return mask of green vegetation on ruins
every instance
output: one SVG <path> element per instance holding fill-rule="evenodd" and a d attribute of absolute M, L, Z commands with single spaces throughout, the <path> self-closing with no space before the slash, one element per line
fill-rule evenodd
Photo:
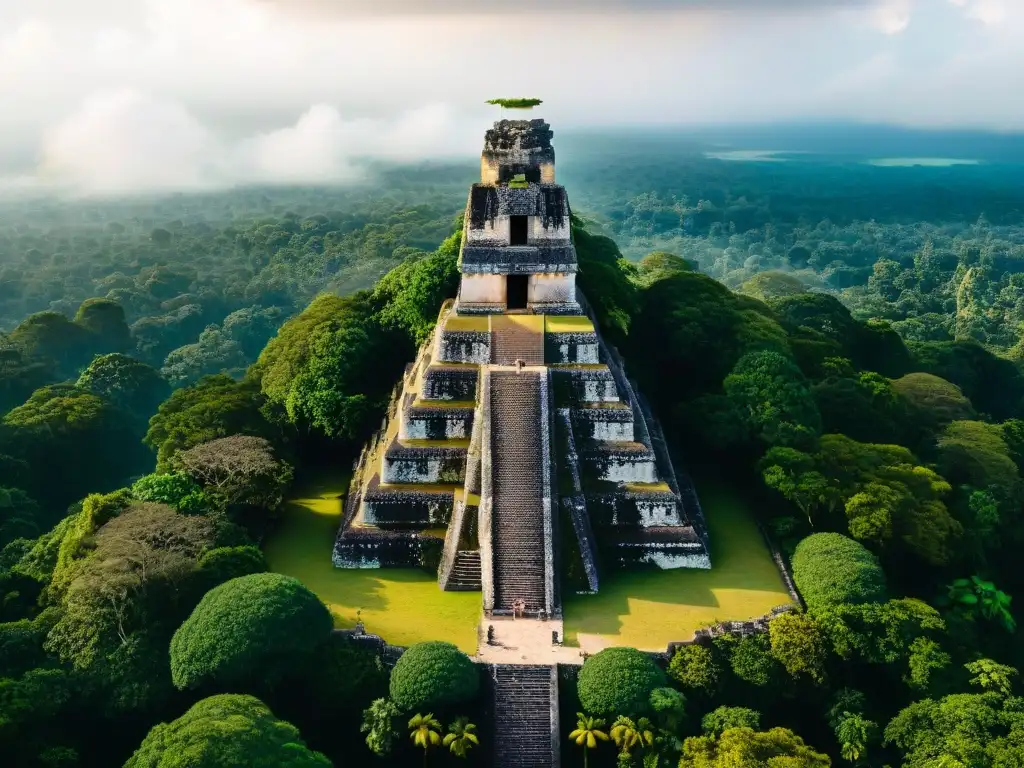
<path fill-rule="evenodd" d="M 500 106 L 505 109 L 531 109 L 543 103 L 542 100 L 534 98 L 498 98 L 487 100 L 487 104 Z"/>

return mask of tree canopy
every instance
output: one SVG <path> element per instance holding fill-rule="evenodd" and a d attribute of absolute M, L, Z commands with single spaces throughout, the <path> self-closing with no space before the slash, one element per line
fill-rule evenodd
<path fill-rule="evenodd" d="M 326 642 L 333 624 L 329 611 L 317 597 L 296 579 L 272 573 L 259 573 L 231 579 L 206 593 L 193 612 L 175 633 L 170 644 L 171 673 L 175 685 L 180 689 L 192 688 L 207 682 L 223 685 L 241 685 L 259 682 L 271 684 L 288 675 L 290 670 L 311 659 L 315 651 Z"/>
<path fill-rule="evenodd" d="M 634 717 L 646 713 L 650 706 L 650 697 L 653 690 L 665 685 L 665 675 L 649 657 L 636 649 L 624 647 L 614 647 L 605 649 L 586 659 L 577 679 L 577 691 L 581 704 L 586 712 L 603 716 L 618 714 Z"/>
<path fill-rule="evenodd" d="M 440 641 L 430 641 L 413 645 L 401 657 L 392 670 L 390 680 L 390 698 L 403 712 L 430 711 L 466 702 L 475 696 L 479 687 L 479 671 L 470 659 L 453 644 Z"/>
<path fill-rule="evenodd" d="M 816 533 L 803 539 L 796 548 L 792 560 L 793 578 L 802 596 L 811 610 L 841 603 L 852 604 L 884 601 L 886 593 L 885 575 L 876 557 L 861 544 L 839 533 Z"/>
<path fill-rule="evenodd" d="M 298 731 L 293 725 L 275 717 L 268 707 L 252 695 L 223 694 L 203 699 L 195 704 L 182 716 L 170 722 L 155 725 L 140 746 L 125 764 L 124 768 L 230 768 L 243 765 L 259 768 L 329 768 L 332 764 L 325 756 L 306 747 Z"/>

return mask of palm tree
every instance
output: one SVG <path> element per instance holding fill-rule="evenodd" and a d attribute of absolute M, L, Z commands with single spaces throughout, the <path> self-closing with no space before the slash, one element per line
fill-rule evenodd
<path fill-rule="evenodd" d="M 444 736 L 443 743 L 453 754 L 464 759 L 472 747 L 479 744 L 478 738 L 474 732 L 476 728 L 475 724 L 470 723 L 468 717 L 459 717 L 448 726 L 449 733 Z"/>
<path fill-rule="evenodd" d="M 416 746 L 424 749 L 424 765 L 426 766 L 429 749 L 442 743 L 439 733 L 442 724 L 430 713 L 426 715 L 416 714 L 409 721 L 410 736 Z"/>
<path fill-rule="evenodd" d="M 577 728 L 569 734 L 569 738 L 584 748 L 584 768 L 587 767 L 589 749 L 595 749 L 598 741 L 608 741 L 610 736 L 600 729 L 606 724 L 603 719 L 590 717 L 582 713 L 577 713 L 578 720 Z"/>
<path fill-rule="evenodd" d="M 841 747 L 841 756 L 846 760 L 853 763 L 860 761 L 865 754 L 870 743 L 874 740 L 878 728 L 875 723 L 866 719 L 859 714 L 844 713 L 834 730 Z"/>
<path fill-rule="evenodd" d="M 644 748 L 652 745 L 654 740 L 653 728 L 648 718 L 642 718 L 638 721 L 634 721 L 630 718 L 625 716 L 619 716 L 613 724 L 610 733 L 612 739 L 624 754 L 629 756 L 633 748 L 637 746 Z"/>

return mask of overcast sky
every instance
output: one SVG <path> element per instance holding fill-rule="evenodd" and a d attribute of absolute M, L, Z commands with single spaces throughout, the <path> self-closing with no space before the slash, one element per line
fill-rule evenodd
<path fill-rule="evenodd" d="M 1024 0 L 486 0 L 0 0 L 0 178 L 7 189 L 53 184 L 97 192 L 194 188 L 238 183 L 333 181 L 351 176 L 351 158 L 364 155 L 397 158 L 476 155 L 485 129 L 498 115 L 482 101 L 495 96 L 536 96 L 546 101 L 536 113 L 560 128 L 623 123 L 706 123 L 834 118 L 924 126 L 965 126 L 1024 131 Z"/>

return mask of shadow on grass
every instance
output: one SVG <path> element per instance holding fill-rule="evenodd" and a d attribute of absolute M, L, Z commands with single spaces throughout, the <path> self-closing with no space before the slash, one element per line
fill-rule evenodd
<path fill-rule="evenodd" d="M 620 572 L 604 576 L 598 595 L 566 596 L 564 607 L 566 641 L 570 644 L 578 643 L 580 634 L 597 635 L 607 645 L 629 645 L 652 650 L 663 650 L 669 641 L 690 639 L 696 629 L 720 621 L 749 619 L 763 614 L 773 607 L 790 601 L 788 595 L 751 512 L 737 493 L 719 484 L 707 483 L 698 488 L 708 524 L 712 550 L 712 568 L 708 571 L 687 569 Z"/>
<path fill-rule="evenodd" d="M 476 651 L 476 628 L 480 607 L 480 593 L 441 592 L 435 579 L 420 569 L 340 569 L 333 566 L 331 556 L 341 516 L 348 478 L 340 474 L 336 477 L 320 478 L 303 485 L 286 505 L 280 528 L 266 541 L 264 549 L 271 570 L 297 578 L 319 596 L 331 611 L 338 627 L 353 627 L 360 611 L 368 632 L 379 634 L 392 644 L 405 645 L 432 639 L 450 640 L 469 653 Z"/>

